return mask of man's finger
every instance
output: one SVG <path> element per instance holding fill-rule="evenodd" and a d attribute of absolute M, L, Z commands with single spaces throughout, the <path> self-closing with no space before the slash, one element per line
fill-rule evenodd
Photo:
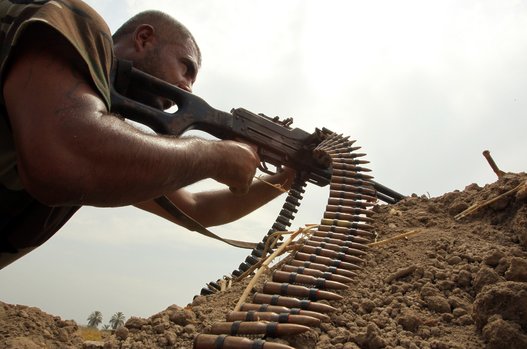
<path fill-rule="evenodd" d="M 246 140 L 238 138 L 233 139 L 237 142 L 241 143 L 250 147 L 253 151 L 257 153 L 258 151 L 258 146 L 253 143 L 250 142 Z"/>

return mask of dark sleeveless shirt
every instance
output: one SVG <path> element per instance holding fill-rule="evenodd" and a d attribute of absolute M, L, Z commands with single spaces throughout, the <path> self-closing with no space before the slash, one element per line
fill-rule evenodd
<path fill-rule="evenodd" d="M 36 23 L 48 25 L 70 42 L 88 68 L 94 86 L 110 111 L 110 71 L 113 58 L 111 34 L 106 23 L 90 6 L 78 0 L 0 0 L 0 87 L 3 91 L 3 83 L 10 56 L 24 30 Z M 44 242 L 63 226 L 80 207 L 49 207 L 32 198 L 23 188 L 16 169 L 16 152 L 9 121 L 4 104 L 3 95 L 0 95 L 0 269 Z"/>

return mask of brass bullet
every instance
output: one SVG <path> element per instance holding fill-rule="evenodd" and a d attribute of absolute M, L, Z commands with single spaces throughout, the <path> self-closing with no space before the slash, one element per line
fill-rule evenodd
<path fill-rule="evenodd" d="M 344 269 L 313 262 L 308 261 L 296 260 L 290 260 L 289 265 L 310 268 L 316 269 L 324 272 L 328 272 L 344 276 L 350 278 L 356 277 L 356 273 L 352 271 Z"/>
<path fill-rule="evenodd" d="M 361 207 L 355 206 L 335 205 L 330 202 L 331 200 L 328 200 L 330 203 L 326 206 L 326 211 L 331 212 L 338 212 L 356 215 L 364 215 L 368 217 L 372 216 L 373 215 L 373 211 Z"/>
<path fill-rule="evenodd" d="M 268 342 L 261 340 L 252 340 L 248 338 L 223 335 L 200 334 L 196 336 L 193 345 L 193 349 L 252 349 L 256 348 L 269 349 L 294 349 L 294 347 L 274 342 Z"/>
<path fill-rule="evenodd" d="M 306 245 L 314 247 L 318 247 L 329 250 L 339 253 L 343 253 L 347 255 L 354 256 L 359 256 L 364 257 L 367 253 L 366 251 L 346 246 L 345 242 L 339 242 L 342 244 L 340 245 L 315 240 L 313 237 L 306 241 Z M 315 239 L 319 237 L 314 237 Z"/>
<path fill-rule="evenodd" d="M 364 259 L 351 255 L 349 255 L 343 252 L 339 252 L 332 250 L 307 244 L 304 244 L 299 250 L 308 254 L 312 254 L 342 261 L 355 264 L 360 265 L 364 263 Z"/>
<path fill-rule="evenodd" d="M 352 222 L 362 222 L 371 223 L 374 221 L 372 218 L 362 215 L 358 215 L 341 212 L 335 212 L 326 210 L 324 213 L 324 218 L 329 219 L 342 220 Z M 367 230 L 371 230 L 374 228 L 370 225 L 365 225 L 366 228 L 367 226 Z"/>
<path fill-rule="evenodd" d="M 368 196 L 375 198 L 377 194 L 376 190 L 371 186 L 358 186 L 332 182 L 330 185 L 330 189 L 336 191 L 342 191 L 350 193 Z"/>
<path fill-rule="evenodd" d="M 334 307 L 321 303 L 314 302 L 307 300 L 300 300 L 296 298 L 276 295 L 272 295 L 256 292 L 253 297 L 253 302 L 261 304 L 282 305 L 291 308 L 298 308 L 311 311 L 323 313 L 332 312 L 336 310 Z"/>
<path fill-rule="evenodd" d="M 371 170 L 370 169 L 359 166 L 352 165 L 343 163 L 333 163 L 333 168 L 340 170 L 342 170 L 352 172 L 371 172 Z"/>
<path fill-rule="evenodd" d="M 376 196 L 362 194 L 345 191 L 339 190 L 330 190 L 330 197 L 333 198 L 347 199 L 358 200 L 363 200 L 371 203 L 375 203 L 378 200 Z"/>
<path fill-rule="evenodd" d="M 296 272 L 290 272 L 278 270 L 273 273 L 272 280 L 278 282 L 288 282 L 292 284 L 294 283 L 306 285 L 313 285 L 317 288 L 322 289 L 345 289 L 349 287 L 342 283 L 329 280 L 321 277 L 317 278 L 313 276 L 308 275 L 300 274 Z M 323 273 L 319 271 L 320 274 L 323 275 Z"/>
<path fill-rule="evenodd" d="M 329 281 L 334 281 L 343 284 L 351 283 L 353 280 L 350 278 L 334 273 L 328 272 L 324 272 L 320 270 L 299 266 L 285 265 L 280 269 L 285 272 L 294 272 L 300 274 L 304 274 L 312 276 L 318 278 L 323 278 Z M 321 265 L 324 267 L 326 266 Z"/>
<path fill-rule="evenodd" d="M 263 293 L 269 294 L 271 295 L 278 294 L 282 296 L 288 296 L 306 298 L 311 301 L 326 300 L 341 300 L 343 297 L 339 295 L 332 292 L 325 291 L 315 288 L 310 288 L 303 286 L 298 285 L 294 285 L 289 283 L 266 282 L 263 287 Z"/>
<path fill-rule="evenodd" d="M 242 311 L 236 312 L 231 312 L 226 316 L 226 320 L 230 322 L 237 321 L 266 321 L 282 323 L 289 323 L 302 325 L 310 327 L 319 327 L 322 320 L 310 316 L 300 315 L 293 315 L 288 312 L 284 312 L 279 314 L 272 312 L 243 311 Z"/>
<path fill-rule="evenodd" d="M 294 324 L 271 322 L 266 322 L 262 321 L 258 322 L 250 321 L 236 321 L 232 322 L 217 322 L 211 325 L 210 334 L 227 334 L 232 336 L 241 335 L 264 335 L 267 337 L 271 337 L 275 338 L 284 336 L 295 335 L 308 331 L 310 328 L 302 325 Z"/>
<path fill-rule="evenodd" d="M 349 240 L 345 240 L 327 237 L 323 236 L 318 236 L 314 235 L 310 237 L 309 242 L 314 243 L 321 242 L 341 247 L 347 247 L 358 250 L 363 251 L 361 252 L 366 253 L 365 251 L 369 248 L 366 244 L 358 243 Z"/>
<path fill-rule="evenodd" d="M 356 270 L 361 269 L 361 267 L 351 263 L 341 261 L 343 260 L 334 259 L 314 254 L 310 254 L 299 252 L 297 252 L 294 257 L 294 259 L 304 261 L 308 261 L 316 263 L 324 264 L 328 266 L 333 266 L 337 268 L 349 270 Z"/>
<path fill-rule="evenodd" d="M 360 232 L 357 230 L 345 228 L 337 227 L 325 226 L 321 226 L 314 234 L 313 236 L 318 237 L 328 238 L 340 240 L 353 242 L 364 245 L 369 244 L 372 240 L 362 237 L 365 235 L 371 238 L 373 234 L 369 232 Z M 361 234 L 362 236 L 356 236 Z"/>
<path fill-rule="evenodd" d="M 243 303 L 240 308 L 240 310 L 245 311 L 271 312 L 278 313 L 289 313 L 293 315 L 302 315 L 310 317 L 313 317 L 325 322 L 329 321 L 329 316 L 318 312 L 313 311 L 305 310 L 298 308 L 291 307 L 291 308 L 283 306 L 266 304 Z"/>

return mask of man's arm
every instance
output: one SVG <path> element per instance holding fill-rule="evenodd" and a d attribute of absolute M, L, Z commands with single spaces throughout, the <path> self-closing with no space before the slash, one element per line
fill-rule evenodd
<path fill-rule="evenodd" d="M 18 159 L 17 168 L 26 189 L 39 200 L 50 205 L 81 205 L 110 206 L 125 205 L 143 201 L 171 192 L 204 178 L 212 178 L 242 192 L 246 190 L 254 174 L 259 161 L 258 157 L 250 147 L 235 142 L 221 141 L 210 141 L 193 138 L 182 139 L 145 134 L 110 114 L 89 81 L 86 69 L 75 51 L 67 41 L 45 26 L 36 26 L 27 30 L 17 50 L 5 79 L 3 92 L 16 146 Z"/>
<path fill-rule="evenodd" d="M 268 183 L 280 185 L 285 190 L 290 189 L 295 174 L 292 170 L 286 169 L 284 171 L 271 176 L 262 177 L 267 183 L 260 181 L 253 181 L 246 195 L 235 195 L 228 190 L 204 191 L 205 192 L 192 193 L 183 189 L 178 190 L 167 196 L 177 207 L 205 227 L 215 226 L 225 224 L 236 220 L 250 213 L 280 195 L 282 191 L 269 185 Z M 169 214 L 154 201 L 147 201 L 136 204 L 137 207 L 165 218 L 175 223 L 180 223 Z"/>

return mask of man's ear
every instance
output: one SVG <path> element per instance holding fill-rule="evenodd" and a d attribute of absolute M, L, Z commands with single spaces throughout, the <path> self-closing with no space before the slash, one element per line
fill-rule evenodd
<path fill-rule="evenodd" d="M 155 43 L 156 38 L 155 37 L 155 31 L 154 27 L 148 24 L 141 24 L 135 29 L 134 34 L 134 47 L 136 51 L 140 52 L 145 49 L 146 45 Z"/>

